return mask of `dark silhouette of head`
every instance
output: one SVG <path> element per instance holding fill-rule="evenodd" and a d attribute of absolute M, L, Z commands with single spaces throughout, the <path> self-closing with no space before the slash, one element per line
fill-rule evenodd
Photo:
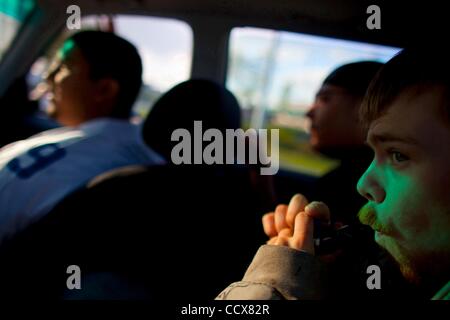
<path fill-rule="evenodd" d="M 365 136 L 364 130 L 358 123 L 358 114 L 361 103 L 367 89 L 372 79 L 382 66 L 380 62 L 366 61 L 362 61 L 343 65 L 331 72 L 325 79 L 316 96 L 315 102 L 313 104 L 307 115 L 311 120 L 311 135 L 310 142 L 313 148 L 317 150 L 325 153 L 339 148 L 360 146 L 364 144 Z"/>
<path fill-rule="evenodd" d="M 167 159 L 170 159 L 171 149 L 178 143 L 171 140 L 172 131 L 181 128 L 188 130 L 194 137 L 194 121 L 202 121 L 202 131 L 212 128 L 218 129 L 225 134 L 225 129 L 235 129 L 240 128 L 240 107 L 234 95 L 224 87 L 210 80 L 194 79 L 179 84 L 160 97 L 151 110 L 144 124 L 143 131 L 143 137 L 147 144 L 154 150 Z"/>

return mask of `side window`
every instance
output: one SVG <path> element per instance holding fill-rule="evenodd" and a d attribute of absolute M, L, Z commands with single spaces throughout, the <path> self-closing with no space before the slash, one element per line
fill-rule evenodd
<path fill-rule="evenodd" d="M 165 92 L 178 83 L 189 79 L 191 67 L 193 40 L 192 30 L 188 24 L 178 20 L 161 18 L 126 16 L 117 16 L 115 19 L 115 30 L 117 34 L 128 40 L 136 46 L 141 56 L 143 67 L 143 87 L 134 107 L 135 115 L 140 119 L 145 117 L 153 104 L 160 95 Z"/>
<path fill-rule="evenodd" d="M 252 28 L 235 28 L 231 31 L 227 80 L 227 86 L 237 97 L 243 109 L 244 126 L 256 128 L 280 128 L 280 167 L 315 176 L 321 176 L 336 166 L 336 162 L 314 153 L 309 147 L 308 138 L 309 122 L 305 115 L 313 101 L 322 81 L 333 69 L 342 64 L 363 60 L 387 61 L 401 49 L 287 32 Z"/>
<path fill-rule="evenodd" d="M 134 16 L 124 15 L 102 16 L 87 16 L 82 19 L 82 30 L 96 30 L 111 31 L 131 42 L 137 48 L 142 60 L 143 68 L 143 85 L 133 109 L 134 120 L 138 122 L 145 118 L 154 103 L 160 95 L 178 83 L 190 78 L 193 40 L 192 31 L 188 24 L 180 20 L 142 16 Z M 45 110 L 46 102 L 41 95 L 46 85 L 41 85 L 43 77 L 51 64 L 53 56 L 62 43 L 73 31 L 64 30 L 45 55 L 36 61 L 32 67 L 28 76 L 30 86 L 35 88 L 30 95 L 32 99 L 40 100 L 41 109 Z"/>

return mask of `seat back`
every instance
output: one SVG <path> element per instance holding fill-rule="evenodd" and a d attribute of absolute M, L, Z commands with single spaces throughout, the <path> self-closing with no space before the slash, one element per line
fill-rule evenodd
<path fill-rule="evenodd" d="M 62 297 L 65 289 L 66 267 L 72 264 L 79 265 L 85 275 L 95 273 L 116 273 L 122 279 L 129 279 L 130 296 L 134 298 L 133 283 L 145 288 L 152 299 L 213 299 L 228 283 L 241 279 L 255 251 L 265 240 L 261 226 L 261 209 L 252 194 L 247 171 L 201 168 L 193 166 L 154 166 L 142 171 L 115 174 L 71 195 L 43 219 L 20 234 L 0 256 L 8 263 L 0 267 L 8 272 L 9 286 L 2 280 L 3 289 L 10 288 L 20 297 L 25 287 L 30 295 L 35 287 L 39 296 Z M 91 298 L 86 292 L 84 298 Z"/>

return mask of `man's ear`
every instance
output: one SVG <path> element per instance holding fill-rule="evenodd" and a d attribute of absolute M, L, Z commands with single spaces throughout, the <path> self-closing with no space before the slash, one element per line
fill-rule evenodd
<path fill-rule="evenodd" d="M 118 81 L 112 78 L 103 78 L 99 80 L 98 80 L 96 84 L 96 93 L 97 101 L 99 102 L 101 101 L 106 102 L 108 101 L 115 102 L 118 96 L 120 88 Z"/>

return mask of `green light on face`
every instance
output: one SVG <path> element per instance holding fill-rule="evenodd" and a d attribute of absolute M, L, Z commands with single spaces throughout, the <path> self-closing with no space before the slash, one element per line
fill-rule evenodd
<path fill-rule="evenodd" d="M 366 204 L 360 209 L 357 215 L 361 223 L 372 227 L 373 229 L 375 222 L 376 224 L 376 216 L 373 209 L 372 210 L 368 204 Z"/>
<path fill-rule="evenodd" d="M 75 42 L 71 39 L 69 39 L 65 41 L 63 45 L 59 50 L 57 56 L 58 59 L 63 60 L 67 57 L 68 54 L 72 51 L 75 46 Z"/>

